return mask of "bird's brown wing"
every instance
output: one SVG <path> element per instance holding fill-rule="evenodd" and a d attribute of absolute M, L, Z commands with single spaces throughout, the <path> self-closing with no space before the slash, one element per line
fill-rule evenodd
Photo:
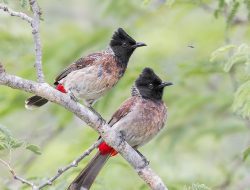
<path fill-rule="evenodd" d="M 123 103 L 118 110 L 114 113 L 112 117 L 109 121 L 108 123 L 111 127 L 112 126 L 122 118 L 126 116 L 130 111 L 131 113 L 132 108 L 135 103 L 136 99 L 136 97 L 132 97 L 130 98 Z"/>
<path fill-rule="evenodd" d="M 79 59 L 70 65 L 61 72 L 55 79 L 55 80 L 54 84 L 57 85 L 60 80 L 64 78 L 70 73 L 73 71 L 78 70 L 93 64 L 99 59 L 102 54 L 101 52 L 97 52 L 99 53 L 94 53 L 90 54 L 87 56 Z"/>

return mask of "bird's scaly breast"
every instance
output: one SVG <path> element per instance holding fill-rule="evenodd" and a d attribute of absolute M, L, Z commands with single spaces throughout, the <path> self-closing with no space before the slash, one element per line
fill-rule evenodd
<path fill-rule="evenodd" d="M 118 73 L 115 69 L 109 68 L 109 70 L 105 69 L 104 65 L 98 65 L 100 66 L 92 65 L 79 70 L 74 71 L 69 74 L 65 78 L 63 82 L 66 90 L 70 90 L 77 98 L 88 100 L 89 99 L 95 99 L 93 100 L 100 98 L 102 95 L 116 84 L 119 78 L 118 77 Z"/>
<path fill-rule="evenodd" d="M 151 140 L 163 127 L 165 123 L 166 117 L 166 108 L 164 104 L 165 103 L 156 104 L 153 102 L 149 100 L 139 100 L 131 112 L 113 126 L 114 127 L 119 131 L 123 131 L 122 132 L 125 136 L 125 140 L 132 146 L 141 146 Z"/>

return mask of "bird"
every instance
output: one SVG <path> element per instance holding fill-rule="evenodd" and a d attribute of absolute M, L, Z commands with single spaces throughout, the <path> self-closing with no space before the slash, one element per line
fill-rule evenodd
<path fill-rule="evenodd" d="M 167 118 L 167 108 L 164 103 L 162 99 L 164 88 L 173 84 L 174 83 L 168 82 L 163 82 L 155 73 L 151 68 L 146 67 L 139 76 L 136 80 L 132 88 L 131 93 L 131 97 L 124 102 L 120 107 L 113 115 L 108 123 L 116 132 L 122 134 L 122 138 L 131 146 L 142 156 L 143 156 L 138 150 L 138 148 L 150 141 L 164 126 Z M 105 141 L 101 140 L 101 142 L 98 147 L 98 151 L 96 154 L 88 164 L 74 180 L 69 186 L 67 190 L 89 190 L 98 174 L 104 165 L 111 156 L 115 156 L 117 153 L 113 148 L 108 145 Z"/>
<path fill-rule="evenodd" d="M 54 84 L 56 89 L 63 93 L 69 94 L 72 99 L 76 101 L 80 99 L 83 100 L 84 105 L 92 109 L 93 104 L 114 86 L 115 86 L 120 79 L 124 74 L 126 70 L 130 57 L 133 53 L 135 49 L 139 47 L 146 46 L 146 44 L 141 42 L 137 42 L 130 36 L 126 32 L 123 28 L 118 28 L 114 33 L 108 47 L 104 50 L 99 52 L 92 53 L 86 56 L 79 59 L 71 64 L 62 71 L 55 79 Z M 29 98 L 25 102 L 25 106 L 27 109 L 31 109 L 42 106 L 48 102 L 48 100 L 40 96 L 35 95 Z"/>

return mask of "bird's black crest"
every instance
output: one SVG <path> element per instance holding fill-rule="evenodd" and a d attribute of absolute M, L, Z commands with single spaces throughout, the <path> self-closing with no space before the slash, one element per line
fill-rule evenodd
<path fill-rule="evenodd" d="M 162 83 L 162 80 L 154 73 L 153 69 L 147 67 L 145 68 L 144 68 L 141 74 L 137 80 L 141 81 L 139 82 L 148 83 L 152 83 L 152 82 L 156 85 L 158 85 Z"/>
<path fill-rule="evenodd" d="M 141 96 L 144 98 L 155 100 L 160 100 L 162 99 L 163 91 L 164 88 L 159 88 L 159 87 L 162 83 L 162 81 L 154 72 L 151 68 L 145 68 L 135 82 L 136 87 L 138 90 Z"/>
<path fill-rule="evenodd" d="M 136 41 L 123 30 L 125 29 L 119 28 L 118 28 L 113 35 L 112 38 L 113 41 L 126 41 L 130 43 L 131 44 L 136 44 Z"/>

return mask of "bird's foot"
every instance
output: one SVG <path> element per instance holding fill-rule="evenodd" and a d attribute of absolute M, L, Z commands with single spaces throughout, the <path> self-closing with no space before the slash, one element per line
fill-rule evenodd
<path fill-rule="evenodd" d="M 78 102 L 78 100 L 72 92 L 73 91 L 69 90 L 68 93 L 71 99 L 75 101 L 76 102 Z"/>
<path fill-rule="evenodd" d="M 148 166 L 150 162 L 151 161 L 147 160 L 147 158 L 140 152 L 136 149 L 136 151 L 141 157 L 144 163 L 144 166 Z"/>
<path fill-rule="evenodd" d="M 103 120 L 102 116 L 91 106 L 87 106 L 89 109 L 91 111 L 96 115 L 98 116 L 98 121 L 102 122 Z"/>
<path fill-rule="evenodd" d="M 120 130 L 118 134 L 120 138 L 119 146 L 122 142 L 126 141 L 125 140 L 125 133 L 122 129 L 121 132 Z"/>

